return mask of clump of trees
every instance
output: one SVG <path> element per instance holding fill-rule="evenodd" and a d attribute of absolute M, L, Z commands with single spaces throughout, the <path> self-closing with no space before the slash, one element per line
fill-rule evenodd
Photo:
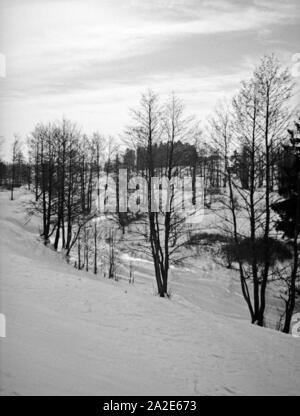
<path fill-rule="evenodd" d="M 185 168 L 189 166 L 191 182 L 191 191 L 190 198 L 195 206 L 196 199 L 202 197 L 196 194 L 196 164 L 197 154 L 195 146 L 188 144 L 194 142 L 198 135 L 199 131 L 193 120 L 185 116 L 183 106 L 180 100 L 173 94 L 166 103 L 161 104 L 158 96 L 150 90 L 147 94 L 143 94 L 138 108 L 132 111 L 132 124 L 127 133 L 127 141 L 132 145 L 132 150 L 127 150 L 125 154 L 125 162 L 137 171 L 144 181 L 138 181 L 134 184 L 137 188 L 145 186 L 146 190 L 143 194 L 143 200 L 137 199 L 136 212 L 145 212 L 142 229 L 137 227 L 137 231 L 143 237 L 141 251 L 147 251 L 153 260 L 158 293 L 162 297 L 169 296 L 168 287 L 168 280 L 171 261 L 175 260 L 179 248 L 185 243 L 186 231 L 185 225 L 187 213 L 180 214 L 183 202 L 176 192 L 176 181 L 180 180 L 187 173 Z M 154 182 L 158 180 L 156 190 Z M 183 189 L 179 191 L 180 195 Z"/>
<path fill-rule="evenodd" d="M 0 154 L 0 186 L 4 187 L 10 190 L 10 199 L 13 200 L 14 198 L 14 192 L 15 188 L 19 188 L 21 186 L 26 185 L 30 188 L 32 178 L 31 171 L 31 167 L 30 162 L 26 161 L 23 150 L 23 144 L 20 138 L 16 135 L 15 135 L 12 142 L 10 159 L 8 162 L 2 159 Z M 1 138 L 0 145 L 0 151 L 2 146 L 4 142 L 4 138 Z"/>
<path fill-rule="evenodd" d="M 276 228 L 279 232 L 283 233 L 283 237 L 292 253 L 292 260 L 290 266 L 280 273 L 281 280 L 283 280 L 285 285 L 285 290 L 282 299 L 284 300 L 285 308 L 283 316 L 284 320 L 282 331 L 289 334 L 292 318 L 297 298 L 300 298 L 299 260 L 299 248 L 300 220 L 300 123 L 300 119 L 295 124 L 293 129 L 288 130 L 290 137 L 290 143 L 284 145 L 281 162 L 279 195 L 284 199 L 276 202 L 272 205 L 273 210 L 280 216 L 276 223 Z"/>
<path fill-rule="evenodd" d="M 76 125 L 66 120 L 60 122 L 37 125 L 29 140 L 30 157 L 34 173 L 34 186 L 35 200 L 32 208 L 42 214 L 42 226 L 41 235 L 45 244 L 49 243 L 50 236 L 54 236 L 54 249 L 57 250 L 59 246 L 68 256 L 77 239 L 79 234 L 84 226 L 93 217 L 92 206 L 93 172 L 97 170 L 97 152 L 93 151 L 97 141 L 101 141 L 100 137 L 89 142 L 86 136 L 81 135 Z"/>
<path fill-rule="evenodd" d="M 96 275 L 99 271 L 99 264 L 104 261 L 107 265 L 109 278 L 116 277 L 116 268 L 117 252 L 115 248 L 116 240 L 112 234 L 108 240 L 105 236 L 115 224 L 103 221 L 100 209 L 100 198 L 106 199 L 105 195 L 100 195 L 101 175 L 108 179 L 113 149 L 112 141 L 95 132 L 90 138 L 81 133 L 76 124 L 63 118 L 63 121 L 37 125 L 28 140 L 31 165 L 33 173 L 32 190 L 34 194 L 34 199 L 29 208 L 30 214 L 39 213 L 42 218 L 42 226 L 40 234 L 45 245 L 49 245 L 51 240 L 54 250 L 62 252 L 68 261 L 73 257 L 75 267 L 79 270 L 91 271 Z"/>
<path fill-rule="evenodd" d="M 238 265 L 242 293 L 247 304 L 251 318 L 251 322 L 261 326 L 265 326 L 266 293 L 269 282 L 275 280 L 278 272 L 278 262 L 283 262 L 290 257 L 290 251 L 285 249 L 274 237 L 276 220 L 272 214 L 272 207 L 278 198 L 277 192 L 279 180 L 278 173 L 279 157 L 282 152 L 281 147 L 291 115 L 288 106 L 293 86 L 288 70 L 281 67 L 274 55 L 262 58 L 260 65 L 255 70 L 251 79 L 242 83 L 240 90 L 228 107 L 223 106 L 218 108 L 211 122 L 211 135 L 213 140 L 222 154 L 225 168 L 223 174 L 228 185 L 228 193 L 222 199 L 222 203 L 226 208 L 226 217 L 223 222 L 224 231 L 231 236 L 231 242 L 228 248 L 233 253 L 233 259 Z"/>

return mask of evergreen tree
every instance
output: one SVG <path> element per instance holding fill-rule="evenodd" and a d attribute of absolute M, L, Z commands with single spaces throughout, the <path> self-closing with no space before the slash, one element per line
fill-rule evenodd
<path fill-rule="evenodd" d="M 285 199 L 277 203 L 273 204 L 272 208 L 279 214 L 280 218 L 277 224 L 277 229 L 284 233 L 284 237 L 288 238 L 292 248 L 293 258 L 291 266 L 291 273 L 286 280 L 287 287 L 285 301 L 285 319 L 282 331 L 286 333 L 290 333 L 290 326 L 295 307 L 297 294 L 297 279 L 299 279 L 298 271 L 299 267 L 299 247 L 298 242 L 300 231 L 300 124 L 296 122 L 294 130 L 288 130 L 290 137 L 290 145 L 285 146 L 283 154 L 283 158 L 280 181 L 281 184 L 279 192 Z"/>
<path fill-rule="evenodd" d="M 299 213 L 300 207 L 297 203 L 299 196 L 300 156 L 300 138 L 298 137 L 300 132 L 300 124 L 296 123 L 297 131 L 289 130 L 291 144 L 284 146 L 281 163 L 280 162 L 279 182 L 279 194 L 285 199 L 272 205 L 275 212 L 279 213 L 280 219 L 277 223 L 277 230 L 283 232 L 285 237 L 292 238 L 294 237 L 295 230 L 298 229 L 298 235 L 300 230 L 299 217 L 300 217 Z"/>

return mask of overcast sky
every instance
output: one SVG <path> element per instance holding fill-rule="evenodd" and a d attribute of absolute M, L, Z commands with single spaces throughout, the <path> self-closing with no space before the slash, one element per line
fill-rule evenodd
<path fill-rule="evenodd" d="M 195 114 L 202 120 L 211 111 L 219 98 L 232 95 L 242 79 L 247 78 L 262 54 L 275 52 L 285 65 L 290 65 L 293 54 L 300 53 L 300 0 L 211 0 L 0 0 L 0 52 L 6 56 L 6 78 L 0 78 L 0 133 L 10 142 L 15 132 L 26 138 L 37 122 L 54 120 L 63 116 L 76 121 L 87 134 L 97 130 L 106 134 L 119 135 L 129 121 L 128 109 L 137 104 L 141 92 L 151 88 L 164 96 L 174 90 L 184 101 L 188 112 Z"/>

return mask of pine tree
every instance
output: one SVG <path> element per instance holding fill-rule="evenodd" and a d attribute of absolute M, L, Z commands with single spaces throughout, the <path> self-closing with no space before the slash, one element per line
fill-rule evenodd
<path fill-rule="evenodd" d="M 279 192 L 285 199 L 277 203 L 273 204 L 272 208 L 279 214 L 280 218 L 277 224 L 277 229 L 283 232 L 284 236 L 289 239 L 289 242 L 292 246 L 293 257 L 290 276 L 286 280 L 287 288 L 285 302 L 285 319 L 282 331 L 286 333 L 290 333 L 290 326 L 295 307 L 297 294 L 297 285 L 299 262 L 299 248 L 298 241 L 300 233 L 300 124 L 296 121 L 294 130 L 288 130 L 290 137 L 290 145 L 285 146 L 283 154 L 283 159 L 281 171 L 280 186 Z"/>
<path fill-rule="evenodd" d="M 285 199 L 272 205 L 274 210 L 274 211 L 278 213 L 281 219 L 277 223 L 277 230 L 283 232 L 285 237 L 290 238 L 294 238 L 295 229 L 298 229 L 298 235 L 300 230 L 299 217 L 300 217 L 299 213 L 300 207 L 297 201 L 299 198 L 299 186 L 300 164 L 300 123 L 295 123 L 297 128 L 296 131 L 292 130 L 289 130 L 291 144 L 284 146 L 281 164 L 280 163 L 279 194 Z"/>

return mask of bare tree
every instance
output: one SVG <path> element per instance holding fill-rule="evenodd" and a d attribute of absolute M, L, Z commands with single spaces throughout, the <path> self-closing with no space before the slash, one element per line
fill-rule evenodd
<path fill-rule="evenodd" d="M 171 260 L 183 242 L 185 231 L 185 215 L 178 212 L 182 210 L 184 204 L 182 199 L 176 198 L 176 180 L 180 179 L 180 167 L 176 165 L 176 144 L 185 141 L 188 137 L 192 142 L 194 138 L 194 129 L 190 127 L 192 121 L 184 117 L 184 108 L 180 101 L 173 94 L 170 100 L 164 106 L 160 106 L 158 96 L 150 91 L 142 96 L 139 109 L 133 111 L 134 125 L 128 130 L 127 135 L 133 144 L 140 149 L 145 149 L 146 167 L 145 172 L 138 172 L 144 175 L 147 185 L 146 192 L 140 192 L 145 198 L 139 202 L 141 210 L 147 213 L 144 219 L 145 228 L 140 227 L 139 232 L 148 244 L 153 261 L 158 292 L 161 297 L 168 296 L 168 279 Z M 166 151 L 165 159 L 161 163 L 160 167 L 155 168 L 155 148 L 161 142 L 165 143 Z M 179 188 L 179 192 L 182 197 L 183 188 Z M 145 252 L 145 246 L 143 242 L 143 252 Z"/>
<path fill-rule="evenodd" d="M 23 158 L 22 149 L 22 145 L 20 139 L 16 134 L 12 145 L 12 162 L 11 183 L 11 195 L 10 199 L 13 200 L 14 198 L 14 188 L 16 184 L 17 175 L 18 171 L 18 165 L 20 166 L 21 162 Z"/>
<path fill-rule="evenodd" d="M 228 196 L 222 199 L 232 217 L 226 218 L 228 229 L 232 236 L 234 256 L 239 266 L 242 293 L 248 306 L 252 322 L 260 326 L 264 325 L 266 302 L 266 291 L 269 280 L 273 277 L 274 255 L 271 247 L 275 247 L 272 234 L 274 230 L 274 221 L 271 215 L 271 205 L 276 196 L 272 190 L 271 172 L 275 154 L 274 150 L 278 147 L 290 116 L 287 106 L 288 101 L 291 95 L 292 85 L 287 70 L 281 68 L 276 59 L 272 56 L 263 58 L 250 81 L 243 82 L 239 92 L 233 101 L 232 110 L 224 110 L 217 112 L 212 124 L 214 137 L 223 154 L 226 179 L 228 184 Z M 230 142 L 241 152 L 246 148 L 247 186 L 244 185 L 239 176 L 234 174 L 230 160 Z M 261 179 L 263 171 L 263 184 Z"/>

